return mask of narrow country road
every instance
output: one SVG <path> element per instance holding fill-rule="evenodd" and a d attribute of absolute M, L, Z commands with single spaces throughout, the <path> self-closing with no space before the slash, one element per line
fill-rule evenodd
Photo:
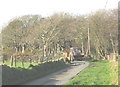
<path fill-rule="evenodd" d="M 63 85 L 78 74 L 78 73 L 88 66 L 89 66 L 89 63 L 84 61 L 74 61 L 71 65 L 70 67 L 64 69 L 51 74 L 39 79 L 29 82 L 23 85 Z"/>

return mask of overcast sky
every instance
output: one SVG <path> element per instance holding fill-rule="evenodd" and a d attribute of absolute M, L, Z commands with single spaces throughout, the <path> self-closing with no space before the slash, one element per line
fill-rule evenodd
<path fill-rule="evenodd" d="M 104 9 L 106 4 L 106 10 L 107 9 L 119 8 L 118 7 L 118 1 L 120 0 L 0 0 L 0 29 L 7 24 L 10 20 L 10 19 L 24 15 L 33 14 L 42 15 L 43 17 L 52 15 L 53 13 L 60 12 L 68 12 L 76 15 L 83 14 L 87 14 L 95 11 L 99 9 Z M 107 1 L 107 6 L 106 3 Z"/>

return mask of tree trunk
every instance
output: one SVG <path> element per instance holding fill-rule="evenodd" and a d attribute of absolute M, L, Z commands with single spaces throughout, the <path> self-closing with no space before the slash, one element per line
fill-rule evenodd
<path fill-rule="evenodd" d="M 46 51 L 47 45 L 45 43 L 43 46 L 43 57 L 46 57 Z"/>
<path fill-rule="evenodd" d="M 88 51 L 87 55 L 90 55 L 91 54 L 90 49 L 90 27 L 88 27 L 88 48 L 87 53 Z"/>
<path fill-rule="evenodd" d="M 115 52 L 116 54 L 114 44 L 113 40 L 111 36 L 111 32 L 110 34 L 110 38 L 112 46 L 113 52 L 113 59 L 115 62 L 116 59 L 116 57 Z"/>
<path fill-rule="evenodd" d="M 82 53 L 84 56 L 84 51 L 83 44 L 83 40 L 82 42 Z"/>
<path fill-rule="evenodd" d="M 55 55 L 55 49 L 53 49 L 53 58 Z"/>
<path fill-rule="evenodd" d="M 111 36 L 111 32 L 110 35 L 110 39 L 112 46 L 113 52 L 115 55 L 115 49 L 113 40 Z"/>
<path fill-rule="evenodd" d="M 50 47 L 48 45 L 48 50 L 47 55 L 50 56 Z"/>
<path fill-rule="evenodd" d="M 16 68 L 16 55 L 14 58 L 15 66 Z"/>
<path fill-rule="evenodd" d="M 25 45 L 22 45 L 22 53 L 24 53 L 25 49 Z"/>
<path fill-rule="evenodd" d="M 15 48 L 15 52 L 18 52 L 18 48 L 16 46 Z"/>
<path fill-rule="evenodd" d="M 2 56 L 2 62 L 5 63 L 4 58 L 4 56 Z"/>
<path fill-rule="evenodd" d="M 11 56 L 11 66 L 13 66 L 13 56 Z"/>

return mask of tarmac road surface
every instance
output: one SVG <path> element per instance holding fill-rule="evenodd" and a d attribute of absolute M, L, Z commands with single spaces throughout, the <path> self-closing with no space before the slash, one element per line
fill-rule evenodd
<path fill-rule="evenodd" d="M 22 85 L 63 85 L 74 77 L 81 71 L 85 68 L 89 66 L 89 63 L 84 61 L 75 61 L 73 62 L 72 62 L 70 67 L 66 68 L 51 74 L 39 79 L 32 81 L 31 81 L 27 83 Z"/>

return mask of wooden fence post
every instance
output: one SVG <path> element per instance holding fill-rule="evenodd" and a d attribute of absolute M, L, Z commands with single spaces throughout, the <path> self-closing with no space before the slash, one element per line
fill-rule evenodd
<path fill-rule="evenodd" d="M 107 56 L 107 60 L 109 61 L 110 60 L 110 56 L 108 54 Z"/>
<path fill-rule="evenodd" d="M 22 56 L 22 65 L 24 68 L 24 56 Z"/>
<path fill-rule="evenodd" d="M 32 61 L 32 58 L 31 57 L 28 59 L 31 61 L 29 61 L 31 65 Z"/>

